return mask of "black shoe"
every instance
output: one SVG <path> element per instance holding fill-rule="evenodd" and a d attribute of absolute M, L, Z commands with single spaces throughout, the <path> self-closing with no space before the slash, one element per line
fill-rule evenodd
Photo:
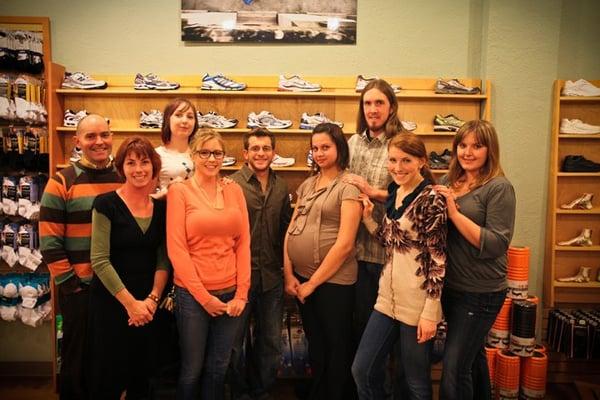
<path fill-rule="evenodd" d="M 600 164 L 587 159 L 581 155 L 569 155 L 564 158 L 562 169 L 563 172 L 600 172 Z"/>
<path fill-rule="evenodd" d="M 432 151 L 429 156 L 429 165 L 431 169 L 448 169 L 448 162 L 434 151 Z"/>

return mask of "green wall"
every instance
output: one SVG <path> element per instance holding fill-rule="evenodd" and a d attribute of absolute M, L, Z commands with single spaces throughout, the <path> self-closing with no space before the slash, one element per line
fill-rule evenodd
<path fill-rule="evenodd" d="M 180 42 L 179 0 L 90 1 L 44 0 L 3 0 L 0 4 L 0 15 L 48 16 L 51 20 L 54 61 L 62 64 L 72 71 L 81 70 L 93 73 L 129 74 L 152 71 L 161 74 L 198 74 L 199 78 L 204 72 L 246 75 L 270 75 L 292 72 L 309 75 L 354 75 L 359 73 L 411 77 L 479 77 L 492 80 L 492 119 L 499 131 L 504 170 L 516 189 L 518 201 L 516 231 L 513 243 L 531 247 L 530 292 L 541 297 L 542 290 L 547 182 L 550 142 L 552 84 L 555 79 L 600 79 L 600 52 L 597 43 L 600 36 L 600 2 L 593 0 L 421 0 L 358 0 L 358 40 L 356 46 L 224 45 L 190 45 Z M 20 351 L 0 345 L 0 360 Z"/>

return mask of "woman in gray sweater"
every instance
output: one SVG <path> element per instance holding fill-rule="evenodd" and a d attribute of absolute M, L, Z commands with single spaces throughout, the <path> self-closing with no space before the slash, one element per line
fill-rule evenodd
<path fill-rule="evenodd" d="M 488 121 L 474 120 L 468 122 L 459 129 L 453 141 L 449 173 L 436 188 L 447 200 L 449 225 L 447 246 L 448 260 L 442 303 L 443 310 L 448 326 L 440 391 L 440 399 L 491 399 L 491 390 L 484 350 L 484 340 L 504 301 L 507 285 L 506 277 L 507 265 L 506 253 L 513 234 L 515 215 L 515 194 L 511 183 L 505 178 L 500 163 L 498 138 L 495 128 Z"/>

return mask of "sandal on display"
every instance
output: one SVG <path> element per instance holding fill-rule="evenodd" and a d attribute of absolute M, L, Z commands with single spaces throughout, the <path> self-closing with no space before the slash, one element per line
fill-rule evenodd
<path fill-rule="evenodd" d="M 594 194 L 592 193 L 583 193 L 580 197 L 567 204 L 560 205 L 562 209 L 591 209 L 593 207 L 591 202 L 593 198 Z"/>
<path fill-rule="evenodd" d="M 576 275 L 569 277 L 561 278 L 557 278 L 557 281 L 562 282 L 570 282 L 583 283 L 588 282 L 590 281 L 591 269 L 592 268 L 588 267 L 581 266 L 578 273 Z"/>
<path fill-rule="evenodd" d="M 592 233 L 592 229 L 586 228 L 576 237 L 565 241 L 558 242 L 558 245 L 563 246 L 592 246 L 592 241 L 591 237 Z"/>

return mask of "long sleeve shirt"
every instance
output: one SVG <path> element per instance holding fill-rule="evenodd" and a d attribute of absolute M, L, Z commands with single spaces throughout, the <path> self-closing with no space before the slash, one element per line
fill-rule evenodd
<path fill-rule="evenodd" d="M 90 261 L 90 251 L 92 208 L 93 202 L 97 195 L 115 190 L 122 185 L 122 179 L 112 165 L 103 169 L 95 169 L 84 166 L 79 162 L 60 171 L 49 180 L 41 200 L 40 221 L 40 250 L 54 280 L 57 285 L 61 285 L 68 281 L 71 289 L 78 287 L 80 280 L 87 284 L 91 281 L 93 274 Z"/>
<path fill-rule="evenodd" d="M 209 291 L 225 289 L 236 286 L 235 298 L 246 301 L 250 283 L 250 228 L 245 199 L 239 184 L 231 183 L 221 187 L 219 183 L 217 191 L 222 191 L 223 207 L 217 207 L 209 202 L 206 196 L 192 178 L 182 183 L 177 183 L 170 186 L 167 197 L 167 245 L 168 255 L 174 270 L 174 282 L 179 286 L 186 288 L 201 305 L 205 305 L 213 298 Z"/>
<path fill-rule="evenodd" d="M 507 252 L 514 230 L 516 199 L 514 189 L 510 182 L 504 177 L 496 177 L 483 185 L 470 191 L 456 200 L 460 212 L 481 227 L 481 235 L 480 244 L 478 248 L 469 243 L 451 222 L 449 226 L 448 235 L 448 253 L 449 263 L 446 278 L 446 285 L 452 289 L 478 293 L 493 292 L 501 291 L 507 287 L 506 275 L 507 271 Z M 442 184 L 446 184 L 447 180 L 442 178 Z"/>

